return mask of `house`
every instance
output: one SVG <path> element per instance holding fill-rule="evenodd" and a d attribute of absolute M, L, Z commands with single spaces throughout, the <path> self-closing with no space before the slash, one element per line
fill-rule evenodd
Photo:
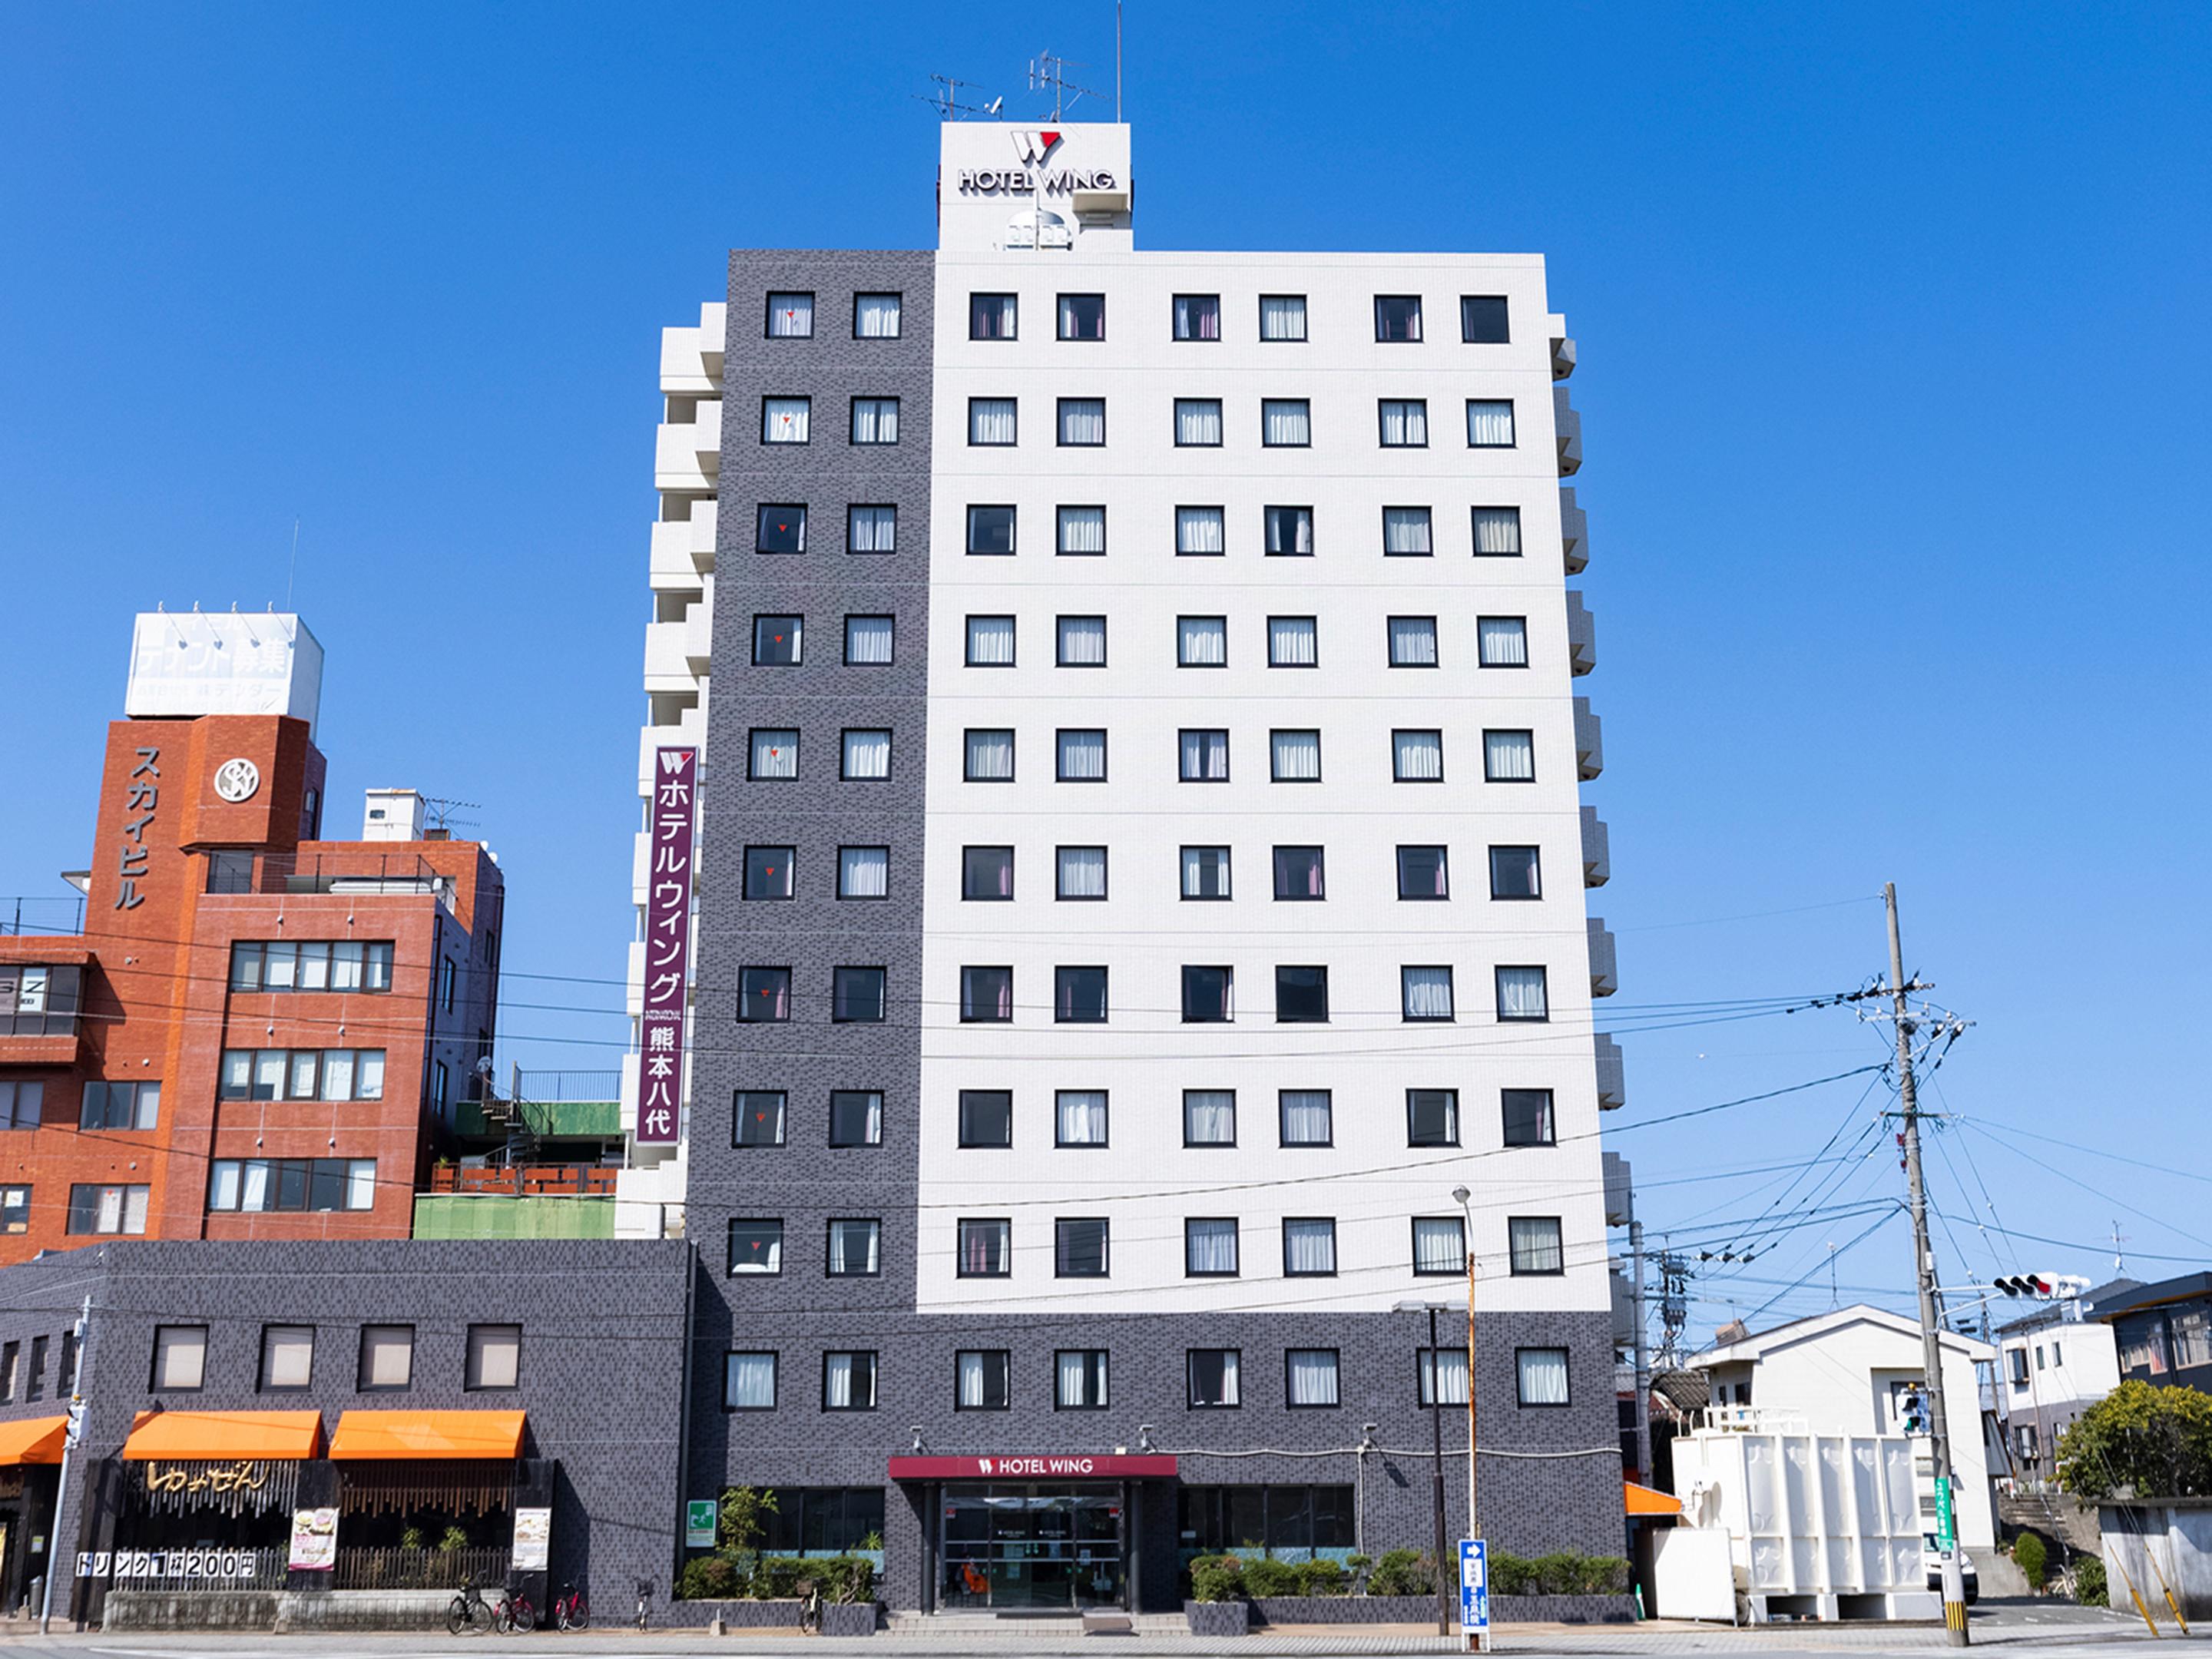
<path fill-rule="evenodd" d="M 2021 1481 L 2039 1481 L 2051 1479 L 2057 1437 L 2088 1407 L 2116 1388 L 2120 1374 L 2113 1327 L 2097 1319 L 2094 1310 L 2103 1304 L 2123 1302 L 2144 1288 L 2138 1281 L 2119 1278 L 2079 1296 L 2039 1304 L 2026 1315 L 1997 1328 L 1993 1400 L 2012 1474 Z"/>
<path fill-rule="evenodd" d="M 2117 1380 L 2140 1380 L 2160 1385 L 2179 1385 L 2212 1393 L 2212 1273 L 2198 1273 L 2111 1293 L 2096 1292 L 2090 1317 L 2111 1328 L 2116 1351 Z"/>

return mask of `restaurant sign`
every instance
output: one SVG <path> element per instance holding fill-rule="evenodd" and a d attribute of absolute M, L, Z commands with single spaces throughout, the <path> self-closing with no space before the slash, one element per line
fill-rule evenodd
<path fill-rule="evenodd" d="M 639 1144 L 675 1144 L 679 1139 L 687 1002 L 696 794 L 699 752 L 696 747 L 657 749 L 649 834 L 649 881 L 645 932 L 645 960 L 640 1029 L 639 1093 L 635 1138 Z"/>
<path fill-rule="evenodd" d="M 189 1578 L 220 1581 L 253 1578 L 267 1569 L 263 1558 L 271 1553 L 248 1548 L 191 1547 L 187 1548 L 106 1552 L 79 1552 L 76 1556 L 76 1577 L 100 1578 Z"/>
<path fill-rule="evenodd" d="M 294 1511 L 288 1556 L 288 1569 L 295 1571 L 331 1571 L 335 1567 L 339 1514 L 337 1507 L 301 1508 Z"/>

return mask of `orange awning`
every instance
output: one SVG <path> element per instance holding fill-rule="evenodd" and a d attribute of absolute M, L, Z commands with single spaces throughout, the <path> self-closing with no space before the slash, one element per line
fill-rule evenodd
<path fill-rule="evenodd" d="M 331 1443 L 330 1456 L 334 1460 L 459 1459 L 515 1459 L 520 1455 L 525 1418 L 524 1411 L 426 1410 L 349 1410 L 342 1413 Z"/>
<path fill-rule="evenodd" d="M 207 1412 L 187 1409 L 138 1412 L 120 1456 L 131 1461 L 249 1459 L 298 1461 L 314 1458 L 320 1440 L 321 1418 L 318 1411 L 260 1411 Z"/>
<path fill-rule="evenodd" d="M 67 1428 L 66 1416 L 56 1416 L 0 1422 L 0 1466 L 58 1464 L 61 1460 Z"/>
<path fill-rule="evenodd" d="M 1626 1513 L 1629 1516 L 1679 1516 L 1682 1512 L 1680 1501 L 1673 1496 L 1632 1481 L 1624 1480 Z"/>

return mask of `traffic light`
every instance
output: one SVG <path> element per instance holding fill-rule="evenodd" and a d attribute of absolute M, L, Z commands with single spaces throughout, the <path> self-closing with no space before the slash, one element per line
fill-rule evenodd
<path fill-rule="evenodd" d="M 2057 1275 L 2039 1274 L 2022 1274 L 1996 1278 L 1993 1282 L 1993 1288 L 2003 1295 L 2017 1297 L 2049 1298 L 2054 1292 L 2057 1281 Z"/>
<path fill-rule="evenodd" d="M 1919 1436 L 1929 1433 L 1930 1426 L 1925 1395 L 1917 1388 L 1906 1390 L 1900 1403 L 1904 1432 L 1906 1436 Z"/>

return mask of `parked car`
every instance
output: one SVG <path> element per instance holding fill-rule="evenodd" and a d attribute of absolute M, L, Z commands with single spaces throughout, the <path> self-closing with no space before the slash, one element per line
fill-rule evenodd
<path fill-rule="evenodd" d="M 1945 1553 L 1934 1534 L 1923 1534 L 1923 1565 L 1928 1591 L 1940 1593 L 1942 1588 L 1942 1567 Z M 1962 1573 L 1964 1601 L 1970 1606 L 1978 1601 L 1978 1573 L 1969 1556 L 1961 1547 L 1955 1552 Z"/>

